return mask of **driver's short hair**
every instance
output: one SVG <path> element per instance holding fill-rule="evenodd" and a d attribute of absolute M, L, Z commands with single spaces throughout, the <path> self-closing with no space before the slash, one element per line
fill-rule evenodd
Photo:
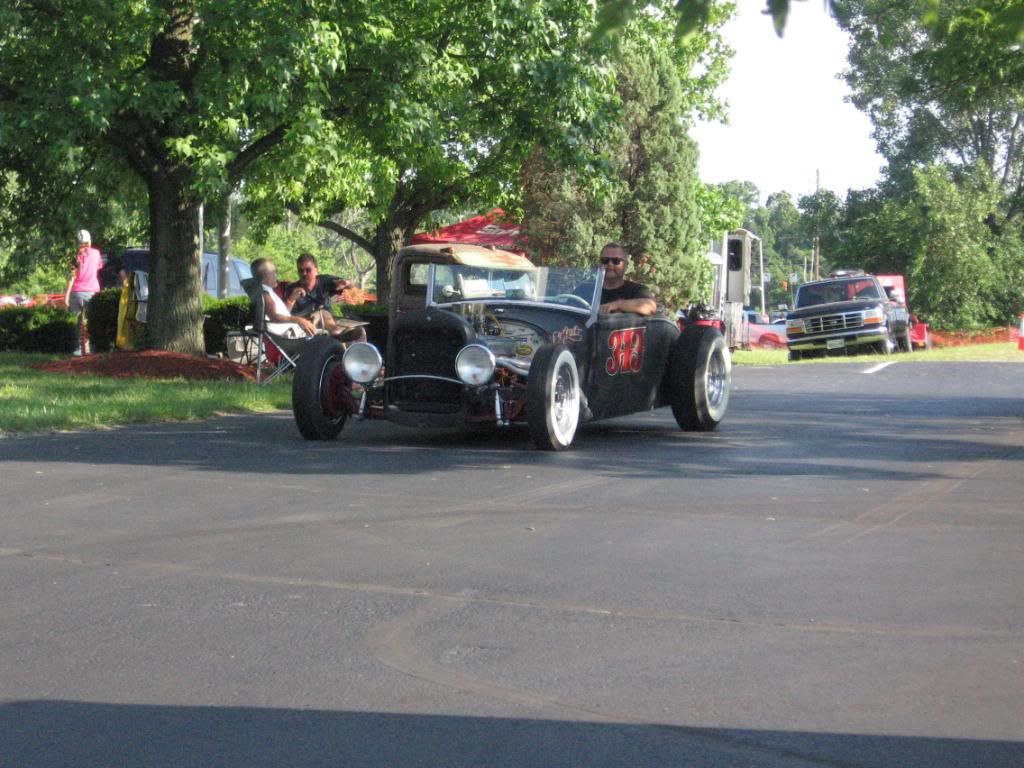
<path fill-rule="evenodd" d="M 600 255 L 602 255 L 608 250 L 612 250 L 612 249 L 621 251 L 623 255 L 627 260 L 630 258 L 630 254 L 626 250 L 624 246 L 617 242 L 612 241 L 607 243 L 601 248 Z"/>

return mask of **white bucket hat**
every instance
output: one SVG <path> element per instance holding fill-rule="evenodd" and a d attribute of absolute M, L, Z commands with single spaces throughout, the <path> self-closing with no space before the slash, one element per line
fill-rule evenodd
<path fill-rule="evenodd" d="M 77 239 L 79 244 L 91 244 L 91 237 L 89 231 L 85 229 L 82 229 L 78 231 Z"/>

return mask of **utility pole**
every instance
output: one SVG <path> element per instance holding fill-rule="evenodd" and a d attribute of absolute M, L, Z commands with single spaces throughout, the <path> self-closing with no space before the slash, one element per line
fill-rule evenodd
<path fill-rule="evenodd" d="M 819 230 L 820 222 L 820 217 L 815 223 L 815 231 L 813 239 L 812 264 L 814 279 L 819 281 L 820 277 L 821 258 L 820 249 L 820 234 Z M 815 192 L 816 202 L 819 198 L 820 188 L 820 169 L 816 169 L 816 194 Z"/>

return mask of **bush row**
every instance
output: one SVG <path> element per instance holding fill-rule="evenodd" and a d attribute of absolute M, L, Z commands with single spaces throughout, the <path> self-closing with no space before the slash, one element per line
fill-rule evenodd
<path fill-rule="evenodd" d="M 67 310 L 50 307 L 28 308 L 19 307 L 0 310 L 0 351 L 15 351 L 57 353 L 69 353 L 74 347 L 76 340 L 76 320 Z"/>
<path fill-rule="evenodd" d="M 74 348 L 76 340 L 76 318 L 66 310 L 50 307 L 14 308 L 0 310 L 0 351 L 40 352 L 66 354 Z M 251 301 L 246 297 L 235 297 L 219 300 L 204 295 L 202 299 L 204 343 L 208 355 L 226 352 L 225 338 L 228 332 L 238 330 L 251 321 Z M 89 303 L 86 309 L 92 352 L 106 352 L 115 348 L 120 289 L 112 288 L 97 293 Z"/>

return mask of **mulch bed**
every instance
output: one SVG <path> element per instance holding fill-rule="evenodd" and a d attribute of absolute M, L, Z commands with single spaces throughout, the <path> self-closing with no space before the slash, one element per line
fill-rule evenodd
<path fill-rule="evenodd" d="M 976 344 L 998 343 L 1010 341 L 1017 341 L 1018 333 L 1016 328 L 996 328 L 983 331 L 940 331 L 930 330 L 934 345 L 938 347 L 952 347 Z"/>
<path fill-rule="evenodd" d="M 202 357 L 160 350 L 122 351 L 68 358 L 34 365 L 37 369 L 49 372 L 97 375 L 118 378 L 138 378 L 159 379 L 182 378 L 190 380 L 222 380 L 255 381 L 255 367 L 236 363 L 224 358 Z"/>

